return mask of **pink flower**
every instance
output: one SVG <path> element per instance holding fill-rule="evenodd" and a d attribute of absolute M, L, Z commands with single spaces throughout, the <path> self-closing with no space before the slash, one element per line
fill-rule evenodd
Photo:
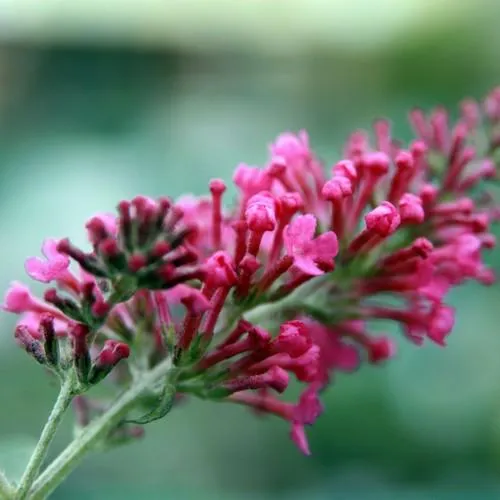
<path fill-rule="evenodd" d="M 473 278 L 481 281 L 481 277 L 485 275 L 486 268 L 482 260 L 481 253 L 482 244 L 481 239 L 475 235 L 465 233 L 457 237 L 447 244 L 443 245 L 432 253 L 431 257 L 437 268 L 437 274 L 447 279 L 453 285 L 458 284 L 467 279 Z"/>
<path fill-rule="evenodd" d="M 107 213 L 100 213 L 96 215 L 96 216 L 100 218 L 109 234 L 114 235 L 118 234 L 117 233 L 117 218 L 115 214 Z M 155 205 L 156 207 L 156 202 Z"/>
<path fill-rule="evenodd" d="M 426 286 L 420 287 L 419 292 L 422 296 L 428 299 L 433 302 L 441 302 L 449 291 L 452 286 L 449 280 L 444 276 L 435 273 L 430 281 Z"/>
<path fill-rule="evenodd" d="M 317 395 L 317 387 L 313 384 L 308 387 L 302 394 L 298 404 L 294 409 L 292 420 L 291 438 L 303 454 L 307 455 L 311 454 L 307 438 L 305 432 L 304 426 L 313 424 L 323 411 L 323 408 Z"/>
<path fill-rule="evenodd" d="M 244 194 L 247 198 L 261 191 L 265 191 L 270 189 L 273 179 L 266 171 L 256 167 L 252 167 L 245 164 L 240 164 L 236 169 L 233 176 L 233 182 Z"/>
<path fill-rule="evenodd" d="M 401 219 L 401 223 L 422 223 L 424 219 L 425 215 L 423 207 L 421 198 L 415 195 L 410 193 L 405 193 L 401 198 L 399 202 L 399 212 Z"/>
<path fill-rule="evenodd" d="M 330 378 L 330 374 L 336 371 L 349 372 L 355 371 L 360 366 L 360 356 L 359 351 L 355 346 L 344 341 L 340 332 L 334 328 L 330 328 L 319 323 L 310 320 L 306 323 L 313 342 L 320 347 L 319 370 L 319 379 L 323 384 L 327 383 Z"/>
<path fill-rule="evenodd" d="M 179 210 L 182 214 L 182 221 L 188 227 L 193 229 L 192 233 L 187 236 L 188 241 L 202 256 L 206 255 L 208 249 L 212 247 L 212 201 L 205 198 L 197 198 L 192 195 L 184 195 L 176 200 L 175 204 L 175 208 Z M 227 237 L 228 229 L 224 225 L 223 230 L 223 238 Z"/>
<path fill-rule="evenodd" d="M 396 347 L 393 341 L 386 337 L 378 337 L 372 339 L 368 344 L 368 351 L 369 359 L 370 363 L 377 364 L 385 361 L 391 358 L 393 358 L 396 352 Z"/>
<path fill-rule="evenodd" d="M 438 188 L 434 185 L 429 183 L 424 183 L 420 188 L 418 194 L 421 198 L 423 202 L 424 206 L 433 204 L 436 200 L 439 192 Z"/>
<path fill-rule="evenodd" d="M 294 258 L 294 266 L 308 275 L 319 275 L 324 273 L 318 266 L 317 263 L 325 263 L 329 262 L 333 264 L 333 260 L 338 252 L 338 242 L 335 233 L 331 232 L 326 232 L 314 240 L 317 222 L 315 217 L 309 213 L 298 217 L 285 227 L 284 234 L 284 241 L 287 254 Z"/>
<path fill-rule="evenodd" d="M 39 306 L 40 301 L 32 295 L 28 287 L 20 282 L 14 281 L 11 284 L 4 297 L 4 302 L 1 307 L 5 310 L 17 314 L 36 311 Z"/>
<path fill-rule="evenodd" d="M 113 339 L 108 339 L 105 342 L 101 350 L 94 360 L 86 377 L 88 383 L 93 385 L 96 384 L 106 377 L 119 362 L 128 358 L 130 354 L 130 347 L 125 343 L 117 341 Z M 75 343 L 83 341 L 80 339 L 75 339 Z"/>
<path fill-rule="evenodd" d="M 351 196 L 353 191 L 352 187 L 352 183 L 350 179 L 345 176 L 341 175 L 336 175 L 325 184 L 324 185 L 322 191 L 324 198 L 331 201 L 338 201 L 344 198 Z"/>
<path fill-rule="evenodd" d="M 341 160 L 335 164 L 332 168 L 332 172 L 333 176 L 340 176 L 345 177 L 353 183 L 358 177 L 358 173 L 356 168 L 354 164 L 351 160 Z"/>
<path fill-rule="evenodd" d="M 230 393 L 238 392 L 247 390 L 266 389 L 272 389 L 279 393 L 284 392 L 289 383 L 289 376 L 286 370 L 278 366 L 274 365 L 267 370 L 267 371 L 256 374 L 244 375 L 236 378 L 230 379 L 223 383 L 222 386 Z"/>
<path fill-rule="evenodd" d="M 445 340 L 448 334 L 452 331 L 455 320 L 455 309 L 449 306 L 439 305 L 435 305 L 430 314 L 427 333 L 429 338 L 436 343 L 440 345 L 445 345 Z"/>
<path fill-rule="evenodd" d="M 46 239 L 42 246 L 42 252 L 46 258 L 46 262 L 38 257 L 31 257 L 26 260 L 25 267 L 27 273 L 31 278 L 43 283 L 47 283 L 64 277 L 68 270 L 70 264 L 70 260 L 68 256 L 57 251 L 58 240 L 52 239 Z"/>
<path fill-rule="evenodd" d="M 307 159 L 312 155 L 309 146 L 309 141 L 307 133 L 305 131 L 301 131 L 296 135 L 289 132 L 281 134 L 271 146 L 270 148 L 272 156 L 277 156 L 282 158 L 289 164 Z"/>
<path fill-rule="evenodd" d="M 229 399 L 236 403 L 248 406 L 260 411 L 278 416 L 291 423 L 291 430 L 290 434 L 291 438 L 297 446 L 304 454 L 309 455 L 310 451 L 309 446 L 305 432 L 305 426 L 309 426 L 313 424 L 322 412 L 323 409 L 318 397 L 318 392 L 319 388 L 318 384 L 313 383 L 308 386 L 302 394 L 297 404 L 293 404 L 279 400 L 266 393 L 257 394 L 253 394 L 248 391 L 237 392 L 231 395 Z"/>
<path fill-rule="evenodd" d="M 293 357 L 297 357 L 303 354 L 311 347 L 312 343 L 307 327 L 303 322 L 296 320 L 292 321 L 289 321 L 281 325 L 279 334 L 274 343 L 274 346 L 278 352 L 285 352 Z"/>
<path fill-rule="evenodd" d="M 92 244 L 97 244 L 108 236 L 116 236 L 117 230 L 116 216 L 114 214 L 104 213 L 98 213 L 89 219 L 86 224 L 87 232 L 88 237 Z"/>
<path fill-rule="evenodd" d="M 382 202 L 380 205 L 365 215 L 365 220 L 367 229 L 376 233 L 381 236 L 385 237 L 393 233 L 398 227 L 401 221 L 401 218 L 393 204 L 387 202 Z"/>
<path fill-rule="evenodd" d="M 128 358 L 130 354 L 130 349 L 128 345 L 121 342 L 114 340 L 110 339 L 105 342 L 104 346 L 95 361 L 95 366 L 100 368 L 104 368 L 111 367 L 115 366 L 120 360 Z"/>
<path fill-rule="evenodd" d="M 238 193 L 233 208 L 224 210 L 226 184 L 221 180 L 211 180 L 209 198 L 186 197 L 175 203 L 165 197 L 154 200 L 143 195 L 118 203 L 118 217 L 100 213 L 86 223 L 91 250 L 86 253 L 67 240 L 45 240 L 42 249 L 45 259 L 29 258 L 25 269 L 32 278 L 45 283 L 56 280 L 56 286 L 45 291 L 44 302 L 33 296 L 27 287 L 14 281 L 5 297 L 3 309 L 22 315 L 15 333 L 19 343 L 42 364 L 58 367 L 58 337 L 70 331 L 59 368 L 74 367 L 81 383 L 94 385 L 108 375 L 117 363 L 128 357 L 144 359 L 145 371 L 171 360 L 178 374 L 174 383 L 177 392 L 207 399 L 228 401 L 281 417 L 291 425 L 291 437 L 304 454 L 310 453 L 305 430 L 322 413 L 318 393 L 338 371 L 353 372 L 362 360 L 377 365 L 395 356 L 395 343 L 370 328 L 377 319 L 399 324 L 404 334 L 417 345 L 428 339 L 443 346 L 454 324 L 454 310 L 445 304 L 446 293 L 469 278 L 490 285 L 495 275 L 484 263 L 483 252 L 496 244 L 488 229 L 500 213 L 489 194 L 481 190 L 482 181 L 497 175 L 494 158 L 500 150 L 500 89 L 490 93 L 484 104 L 489 124 L 484 145 L 475 140 L 477 128 L 485 119 L 476 102 L 467 101 L 456 124 L 441 107 L 428 114 L 414 109 L 410 119 L 419 139 L 403 146 L 393 135 L 387 119 L 375 122 L 373 142 L 369 133 L 358 131 L 351 135 L 345 149 L 347 158 L 335 163 L 329 180 L 304 131 L 279 135 L 263 168 L 238 165 L 233 178 Z M 296 405 L 275 395 L 287 389 L 291 376 L 307 386 Z M 249 321 L 262 311 L 270 314 L 274 330 L 270 332 Z M 131 381 L 125 362 L 114 373 L 113 382 L 126 385 Z M 70 257 L 80 268 L 75 277 L 69 270 Z"/>
<path fill-rule="evenodd" d="M 334 264 L 333 260 L 338 253 L 338 240 L 336 234 L 331 230 L 320 235 L 313 240 L 313 247 L 315 255 L 315 262 L 320 266 L 323 271 L 332 271 L 334 268 Z"/>
<path fill-rule="evenodd" d="M 372 153 L 367 153 L 362 157 L 363 164 L 366 174 L 376 178 L 383 176 L 388 173 L 390 162 L 388 155 L 383 152 L 370 152 Z"/>
<path fill-rule="evenodd" d="M 249 229 L 253 231 L 259 232 L 273 231 L 276 225 L 276 203 L 272 195 L 266 192 L 262 192 L 253 196 L 249 199 L 245 213 L 245 218 L 248 224 Z"/>
<path fill-rule="evenodd" d="M 212 255 L 207 261 L 204 267 L 207 277 L 207 281 L 210 282 L 213 287 L 228 287 L 234 285 L 236 282 L 237 277 L 233 266 L 233 262 L 231 256 L 221 250 Z"/>

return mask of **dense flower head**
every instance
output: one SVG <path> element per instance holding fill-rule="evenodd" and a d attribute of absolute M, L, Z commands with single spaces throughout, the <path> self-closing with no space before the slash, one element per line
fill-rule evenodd
<path fill-rule="evenodd" d="M 396 342 L 387 336 L 374 333 L 371 322 L 388 319 L 400 326 L 405 336 L 416 345 L 429 341 L 444 346 L 454 324 L 454 309 L 445 302 L 448 291 L 468 280 L 492 284 L 495 275 L 483 262 L 483 252 L 496 246 L 489 229 L 500 213 L 482 182 L 496 176 L 496 154 L 499 146 L 500 100 L 498 88 L 487 97 L 482 108 L 471 100 L 463 102 L 461 118 L 453 125 L 444 109 L 438 108 L 429 115 L 415 108 L 409 116 L 417 137 L 405 147 L 393 138 L 388 120 L 376 121 L 373 136 L 360 130 L 350 136 L 344 149 L 346 156 L 327 170 L 312 150 L 306 132 L 281 134 L 270 146 L 268 162 L 261 168 L 240 163 L 232 176 L 238 195 L 231 209 L 224 202 L 226 185 L 220 178 L 210 181 L 208 197 L 155 200 L 142 196 L 118 204 L 118 215 L 96 214 L 85 224 L 91 251 L 80 250 L 68 240 L 47 239 L 42 246 L 43 259 L 31 256 L 25 263 L 29 277 L 54 286 L 46 290 L 42 301 L 24 285 L 15 281 L 6 293 L 3 308 L 20 316 L 15 339 L 33 358 L 60 374 L 74 368 L 82 393 L 105 378 L 121 386 L 129 384 L 137 372 L 154 367 L 166 359 L 172 360 L 176 394 L 241 404 L 282 418 L 290 423 L 292 439 L 305 454 L 310 452 L 304 430 L 321 414 L 320 390 L 333 381 L 335 372 L 354 372 L 362 362 L 381 364 L 396 355 Z M 294 379 L 304 387 L 296 404 L 280 397 Z M 487 129 L 488 146 L 480 151 L 476 138 L 483 124 Z M 90 402 L 78 399 L 80 415 Z"/>

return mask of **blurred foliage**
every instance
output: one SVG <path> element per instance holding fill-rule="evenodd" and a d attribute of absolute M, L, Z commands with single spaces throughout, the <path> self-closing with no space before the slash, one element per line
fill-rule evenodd
<path fill-rule="evenodd" d="M 310 43 L 305 51 L 264 54 L 269 25 L 261 26 L 259 50 L 244 49 L 229 35 L 222 49 L 204 32 L 212 52 L 198 50 L 204 39 L 189 47 L 172 43 L 166 49 L 144 50 L 130 41 L 127 48 L 44 46 L 6 39 L 0 54 L 0 229 L 3 238 L 0 283 L 4 289 L 11 279 L 23 279 L 23 257 L 37 254 L 44 236 L 68 236 L 83 244 L 83 222 L 95 211 L 112 210 L 118 200 L 140 193 L 151 195 L 205 192 L 210 177 L 229 178 L 237 162 L 263 163 L 267 145 L 280 131 L 307 128 L 317 152 L 331 164 L 340 155 L 344 138 L 354 127 L 368 127 L 375 116 L 391 116 L 398 137 L 409 138 L 405 115 L 412 105 L 427 107 L 441 103 L 451 108 L 465 95 L 478 97 L 500 81 L 494 30 L 500 20 L 493 2 L 479 2 L 455 12 L 456 3 L 446 2 L 449 11 L 428 7 L 440 2 L 424 2 L 429 14 L 441 16 L 432 28 L 406 14 L 407 38 L 402 30 L 391 32 L 390 42 L 373 50 L 370 44 Z M 418 349 L 401 340 L 399 357 L 385 368 L 366 367 L 354 376 L 339 376 L 326 395 L 326 413 L 310 432 L 313 455 L 309 460 L 299 455 L 287 438 L 287 428 L 282 422 L 259 418 L 240 408 L 193 401 L 148 428 L 144 441 L 88 459 L 53 498 L 85 499 L 170 498 L 181 499 L 284 498 L 295 499 L 498 498 L 500 493 L 500 387 L 499 286 L 486 289 L 472 284 L 456 292 L 451 299 L 458 310 L 458 325 L 445 351 L 433 345 Z M 12 443 L 29 443 L 37 436 L 57 389 L 12 342 L 13 318 L 1 315 L 0 464 Z M 377 23 L 381 17 L 396 17 L 403 2 L 387 4 L 378 11 L 358 11 L 341 26 L 354 38 Z M 56 441 L 54 453 L 70 438 L 70 418 Z M 498 271 L 500 264 L 497 252 L 488 260 Z M 303 23 L 314 23 L 317 19 L 303 15 Z"/>

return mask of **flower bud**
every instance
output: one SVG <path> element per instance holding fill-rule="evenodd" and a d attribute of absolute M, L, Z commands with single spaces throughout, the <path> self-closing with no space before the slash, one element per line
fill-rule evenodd
<path fill-rule="evenodd" d="M 90 370 L 88 379 L 88 383 L 92 385 L 96 384 L 107 376 L 118 362 L 129 357 L 130 353 L 130 349 L 127 344 L 113 340 L 107 340 L 105 343 L 103 348 L 95 360 Z"/>
<path fill-rule="evenodd" d="M 15 331 L 15 337 L 20 345 L 25 349 L 27 353 L 31 355 L 37 362 L 41 364 L 45 364 L 47 360 L 46 359 L 41 342 L 33 338 L 29 331 L 27 327 L 23 325 L 19 325 Z"/>
<path fill-rule="evenodd" d="M 40 319 L 40 332 L 42 333 L 44 340 L 44 350 L 47 361 L 51 366 L 57 367 L 59 363 L 59 347 L 57 338 L 55 333 L 54 322 L 54 317 L 49 314 L 43 314 Z"/>
<path fill-rule="evenodd" d="M 89 333 L 89 328 L 85 325 L 78 323 L 73 328 L 71 331 L 71 335 L 73 339 L 73 361 L 78 379 L 83 384 L 88 384 L 88 379 L 90 367 L 90 356 L 87 341 L 87 337 Z"/>

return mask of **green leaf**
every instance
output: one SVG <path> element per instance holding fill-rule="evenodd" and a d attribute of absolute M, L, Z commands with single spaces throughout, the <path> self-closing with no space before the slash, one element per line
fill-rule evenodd
<path fill-rule="evenodd" d="M 165 384 L 165 385 L 158 399 L 157 404 L 152 410 L 141 417 L 137 419 L 130 420 L 126 420 L 125 423 L 133 423 L 137 424 L 144 425 L 159 419 L 164 418 L 171 409 L 173 405 L 175 399 L 176 389 L 173 385 Z"/>

